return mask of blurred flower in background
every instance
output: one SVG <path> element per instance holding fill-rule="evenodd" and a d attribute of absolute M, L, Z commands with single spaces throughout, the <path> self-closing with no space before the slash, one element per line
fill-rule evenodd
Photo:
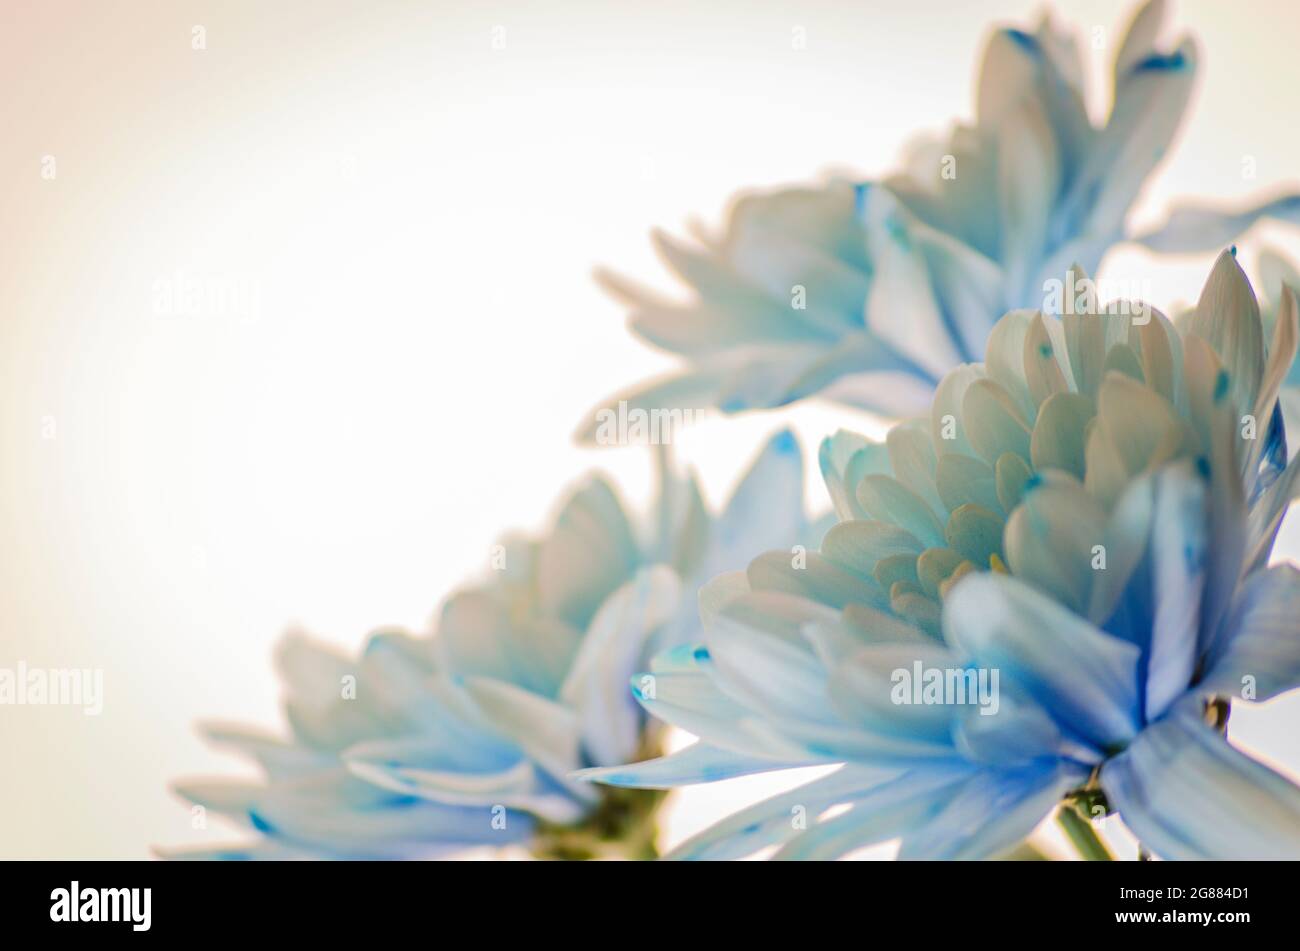
<path fill-rule="evenodd" d="M 180 784 L 178 792 L 197 806 L 240 821 L 263 835 L 251 846 L 164 854 L 206 858 L 317 856 L 345 858 L 428 858 L 479 846 L 525 844 L 543 858 L 654 857 L 658 793 L 598 788 L 571 778 L 574 771 L 658 753 L 663 728 L 640 711 L 626 685 L 650 654 L 697 637 L 698 617 L 693 593 L 706 578 L 744 563 L 754 549 L 810 543 L 816 530 L 803 513 L 803 456 L 792 434 L 783 431 L 770 440 L 720 514 L 710 516 L 693 474 L 678 474 L 663 447 L 658 451 L 660 491 L 649 526 L 636 526 L 609 482 L 594 475 L 565 499 L 551 529 L 540 538 L 511 537 L 495 549 L 488 581 L 454 593 L 444 604 L 433 638 L 377 633 L 355 661 L 293 634 L 278 652 L 292 740 L 282 741 L 238 728 L 208 727 L 208 737 L 252 757 L 266 776 L 261 782 L 212 781 Z"/>
<path fill-rule="evenodd" d="M 196 807 L 237 821 L 262 835 L 250 843 L 212 849 L 159 850 L 164 857 L 237 860 L 323 857 L 365 859 L 433 858 L 477 846 L 508 844 L 526 839 L 533 827 L 532 816 L 503 807 L 494 817 L 471 805 L 437 803 L 372 785 L 351 774 L 342 757 L 352 745 L 384 737 L 437 736 L 446 739 L 445 768 L 469 775 L 488 774 L 505 758 L 502 748 L 447 714 L 427 687 L 434 676 L 434 658 L 427 642 L 397 632 L 371 636 L 360 658 L 353 659 L 294 632 L 283 641 L 277 652 L 277 666 L 286 689 L 285 710 L 292 732 L 288 740 L 239 726 L 207 725 L 200 730 L 209 741 L 250 757 L 265 775 L 262 781 L 209 780 L 180 783 L 176 791 Z"/>
<path fill-rule="evenodd" d="M 1189 103 L 1197 68 L 1197 48 L 1189 37 L 1168 48 L 1157 42 L 1167 19 L 1167 3 L 1155 0 L 1138 9 L 1114 58 L 1113 101 L 1103 126 L 1092 125 L 1086 106 L 1079 36 L 1044 17 L 1035 31 L 999 28 L 986 47 L 977 80 L 974 126 L 958 125 L 947 139 L 929 140 L 912 148 L 902 171 L 877 182 L 843 182 L 744 195 L 735 202 L 721 236 L 698 229 L 694 247 L 657 232 L 653 238 L 663 260 L 692 291 L 692 301 L 680 304 L 613 274 L 601 272 L 602 284 L 632 309 L 628 325 L 642 340 L 683 358 L 683 370 L 613 397 L 643 407 L 715 406 L 726 412 L 780 406 L 813 394 L 894 417 L 923 410 L 936 383 L 956 364 L 978 359 L 995 320 L 1008 309 L 1039 305 L 1045 283 L 1074 265 L 1095 274 L 1108 248 L 1131 239 L 1163 252 L 1219 250 L 1263 215 L 1292 222 L 1300 218 L 1300 194 L 1264 199 L 1231 211 L 1203 202 L 1177 207 L 1163 228 L 1136 235 L 1127 228 L 1128 213 L 1176 134 Z M 592 439 L 593 427 L 583 426 L 579 438 Z"/>
<path fill-rule="evenodd" d="M 1288 457 L 1277 393 L 1297 354 L 1296 292 L 1284 289 L 1269 346 L 1254 293 L 1232 254 L 1216 262 L 1197 306 L 1178 329 L 1154 309 L 1121 301 L 1103 308 L 1085 292 L 1058 318 L 1031 311 L 1011 311 L 992 329 L 982 365 L 960 365 L 939 383 L 928 419 L 901 423 L 882 445 L 842 432 L 824 443 L 820 460 L 840 521 L 803 563 L 778 550 L 714 580 L 703 590 L 704 642 L 665 653 L 634 684 L 646 710 L 701 737 L 679 755 L 584 774 L 607 784 L 663 788 L 760 770 L 833 762 L 845 765 L 822 779 L 743 811 L 684 844 L 675 854 L 689 858 L 738 857 L 779 842 L 781 858 L 829 858 L 900 836 L 902 858 L 989 858 L 1011 852 L 1052 810 L 1088 858 L 1107 854 L 1086 820 L 1115 810 L 1144 844 L 1165 858 L 1292 857 L 1300 854 L 1300 787 L 1229 745 L 1224 736 L 1231 700 L 1263 701 L 1300 685 L 1300 575 L 1292 565 L 1266 566 L 1282 515 L 1296 493 L 1300 463 Z"/>

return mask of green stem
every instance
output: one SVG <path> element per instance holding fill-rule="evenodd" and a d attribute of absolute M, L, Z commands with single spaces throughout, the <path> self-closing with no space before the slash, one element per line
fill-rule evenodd
<path fill-rule="evenodd" d="M 1072 803 L 1064 803 L 1059 807 L 1056 817 L 1058 823 L 1082 858 L 1088 861 L 1112 861 L 1113 857 L 1108 848 L 1096 833 L 1090 821 L 1082 815 Z"/>

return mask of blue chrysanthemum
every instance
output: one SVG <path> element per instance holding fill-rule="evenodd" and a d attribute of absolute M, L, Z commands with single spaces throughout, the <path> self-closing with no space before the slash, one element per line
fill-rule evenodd
<path fill-rule="evenodd" d="M 1145 845 L 1163 857 L 1300 857 L 1300 787 L 1229 745 L 1223 731 L 1230 701 L 1267 699 L 1300 684 L 1300 574 L 1290 565 L 1266 566 L 1280 520 L 1300 484 L 1300 462 L 1287 457 L 1277 392 L 1297 353 L 1297 301 L 1286 289 L 1268 346 L 1254 294 L 1231 253 L 1223 253 L 1195 309 L 1178 328 L 1149 307 L 1092 302 L 1059 318 L 1028 311 L 1007 313 L 991 332 L 984 364 L 957 367 L 939 385 L 929 418 L 897 425 L 882 446 L 843 432 L 823 444 L 821 463 L 840 518 L 816 552 L 771 551 L 701 590 L 704 643 L 668 652 L 632 681 L 645 709 L 701 738 L 679 755 L 585 774 L 608 784 L 667 787 L 795 766 L 842 763 L 831 775 L 742 812 L 682 846 L 682 857 L 734 857 L 779 842 L 781 858 L 833 857 L 872 843 L 901 837 L 902 857 L 979 858 L 1010 851 L 1059 805 L 1071 830 L 1088 837 L 1077 810 L 1115 810 Z"/>

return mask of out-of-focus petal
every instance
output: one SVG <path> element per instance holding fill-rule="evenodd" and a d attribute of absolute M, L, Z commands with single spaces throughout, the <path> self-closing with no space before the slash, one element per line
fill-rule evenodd
<path fill-rule="evenodd" d="M 643 570 L 607 598 L 595 615 L 559 693 L 562 701 L 577 711 L 580 720 L 583 751 L 599 766 L 623 762 L 633 756 L 640 743 L 641 715 L 625 686 L 640 664 L 646 643 L 655 630 L 674 616 L 681 598 L 681 583 L 671 570 L 663 566 L 653 566 Z"/>
<path fill-rule="evenodd" d="M 1270 219 L 1292 224 L 1300 223 L 1300 195 L 1288 194 L 1278 197 L 1253 199 L 1237 209 L 1225 209 L 1221 205 L 1190 201 L 1176 204 L 1163 225 L 1137 235 L 1135 240 L 1156 252 L 1170 254 L 1185 254 L 1202 253 L 1223 248 L 1261 219 Z"/>

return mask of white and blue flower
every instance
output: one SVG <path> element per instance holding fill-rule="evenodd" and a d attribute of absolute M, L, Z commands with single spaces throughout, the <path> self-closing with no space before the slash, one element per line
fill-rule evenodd
<path fill-rule="evenodd" d="M 600 789 L 570 776 L 581 768 L 619 763 L 657 751 L 660 729 L 627 694 L 626 681 L 650 655 L 696 634 L 694 600 L 680 596 L 717 572 L 743 565 L 755 548 L 807 542 L 813 531 L 803 513 L 803 457 L 791 433 L 782 432 L 769 442 L 719 516 L 709 515 L 694 477 L 678 475 L 660 453 L 660 494 L 650 526 L 635 525 L 607 480 L 592 476 L 565 500 L 550 530 L 540 538 L 508 538 L 487 581 L 454 593 L 443 605 L 434 637 L 376 634 L 357 661 L 292 635 L 278 653 L 292 738 L 285 742 L 236 728 L 209 727 L 208 736 L 255 759 L 265 776 L 260 782 L 185 782 L 177 790 L 192 803 L 263 833 L 251 845 L 190 853 L 202 857 L 418 858 L 517 842 L 548 858 L 653 854 L 655 794 Z"/>
<path fill-rule="evenodd" d="M 1265 345 L 1258 303 L 1232 254 L 1221 255 L 1196 308 L 1178 329 L 1154 309 L 1122 304 L 1051 317 L 1032 311 L 1009 312 L 990 333 L 984 364 L 953 369 L 939 385 L 928 418 L 896 425 L 882 445 L 842 432 L 824 443 L 820 461 L 841 521 L 803 561 L 777 550 L 711 582 L 700 593 L 703 643 L 666 652 L 632 682 L 645 709 L 701 739 L 678 755 L 582 774 L 607 784 L 663 788 L 794 766 L 843 764 L 828 776 L 734 816 L 681 846 L 680 857 L 735 857 L 780 843 L 779 858 L 827 858 L 897 837 L 905 858 L 984 858 L 1007 853 L 1058 807 L 1075 833 L 1095 808 L 1118 812 L 1143 844 L 1163 857 L 1300 857 L 1300 787 L 1230 745 L 1222 729 L 1231 700 L 1264 700 L 1300 685 L 1300 572 L 1267 561 L 1282 516 L 1300 484 L 1300 461 L 1288 457 L 1277 392 L 1297 353 L 1297 301 L 1285 289 L 1270 344 Z M 899 685 L 934 672 L 945 682 L 992 685 L 992 696 L 900 693 Z"/>
<path fill-rule="evenodd" d="M 903 171 L 877 182 L 832 181 L 823 185 L 744 195 L 735 202 L 722 235 L 699 233 L 693 245 L 656 232 L 655 243 L 666 264 L 693 292 L 684 304 L 605 272 L 601 283 L 630 308 L 630 328 L 647 343 L 683 358 L 682 369 L 614 397 L 636 407 L 717 407 L 727 412 L 779 406 L 813 395 L 899 418 L 923 410 L 936 383 L 955 365 L 979 359 L 995 320 L 1008 309 L 1040 306 L 1046 282 L 1076 264 L 1095 274 L 1108 248 L 1129 239 L 1161 252 L 1211 251 L 1223 247 L 1260 217 L 1300 221 L 1300 194 L 1261 199 L 1234 211 L 1197 203 L 1176 207 L 1164 227 L 1139 235 L 1128 228 L 1128 211 L 1171 144 L 1187 108 L 1197 69 L 1197 49 L 1189 37 L 1170 47 L 1159 45 L 1167 4 L 1154 0 L 1138 10 L 1114 59 L 1114 98 L 1104 126 L 1089 121 L 1078 36 L 1045 18 L 1033 32 L 1003 27 L 990 38 L 978 75 L 974 124 L 914 148 Z M 585 424 L 578 436 L 590 440 L 595 427 Z"/>

